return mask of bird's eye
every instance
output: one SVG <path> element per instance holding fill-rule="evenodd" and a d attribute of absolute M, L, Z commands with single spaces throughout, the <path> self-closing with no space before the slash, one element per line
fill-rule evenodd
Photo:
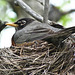
<path fill-rule="evenodd" d="M 26 21 L 24 20 L 22 20 L 22 24 L 26 24 Z"/>
<path fill-rule="evenodd" d="M 26 23 L 25 19 L 24 21 L 23 19 L 20 24 L 22 26 L 24 26 Z"/>

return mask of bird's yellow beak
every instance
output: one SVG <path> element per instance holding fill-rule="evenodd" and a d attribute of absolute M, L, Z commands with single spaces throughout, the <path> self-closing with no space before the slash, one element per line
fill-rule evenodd
<path fill-rule="evenodd" d="M 6 23 L 5 25 L 13 26 L 14 27 L 18 27 L 18 25 L 13 23 Z"/>

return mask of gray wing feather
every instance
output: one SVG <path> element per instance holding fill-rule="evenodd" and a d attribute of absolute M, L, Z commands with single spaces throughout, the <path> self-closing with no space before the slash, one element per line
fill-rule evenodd
<path fill-rule="evenodd" d="M 20 32 L 16 32 L 14 36 L 15 39 L 13 40 L 17 43 L 20 43 L 27 42 L 35 40 L 38 40 L 43 38 L 47 35 L 49 34 L 50 30 L 46 28 L 36 28 L 36 29 L 28 31 L 29 32 L 22 31 L 20 35 Z M 19 33 L 20 36 L 18 36 Z M 22 35 L 22 33 L 23 33 L 23 34 Z"/>
<path fill-rule="evenodd" d="M 13 37 L 15 42 L 16 43 L 20 43 L 27 42 L 35 40 L 38 40 L 43 38 L 49 34 L 49 35 L 53 33 L 54 32 L 58 32 L 60 29 L 55 28 L 47 24 L 38 22 L 32 22 L 32 23 L 28 25 L 24 28 L 23 29 L 16 32 Z"/>

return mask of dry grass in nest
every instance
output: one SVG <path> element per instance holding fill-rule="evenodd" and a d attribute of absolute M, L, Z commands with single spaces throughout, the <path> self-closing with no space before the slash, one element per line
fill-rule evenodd
<path fill-rule="evenodd" d="M 74 44 L 71 43 L 71 40 L 70 43 L 66 43 L 63 48 L 59 47 L 59 48 L 53 45 L 54 44 L 49 44 L 46 42 L 41 42 L 37 44 L 35 42 L 34 45 L 30 46 L 25 47 L 27 46 L 17 47 L 16 46 L 9 48 L 5 48 L 0 50 L 0 75 L 56 75 L 58 74 L 63 75 L 68 74 L 66 75 L 74 74 L 75 65 L 74 62 L 74 54 L 75 48 Z"/>

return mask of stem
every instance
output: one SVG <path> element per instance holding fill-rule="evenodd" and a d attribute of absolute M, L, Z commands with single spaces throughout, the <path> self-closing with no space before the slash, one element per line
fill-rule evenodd
<path fill-rule="evenodd" d="M 48 23 L 48 19 L 49 7 L 49 0 L 45 0 L 44 12 L 43 21 L 44 23 Z"/>

